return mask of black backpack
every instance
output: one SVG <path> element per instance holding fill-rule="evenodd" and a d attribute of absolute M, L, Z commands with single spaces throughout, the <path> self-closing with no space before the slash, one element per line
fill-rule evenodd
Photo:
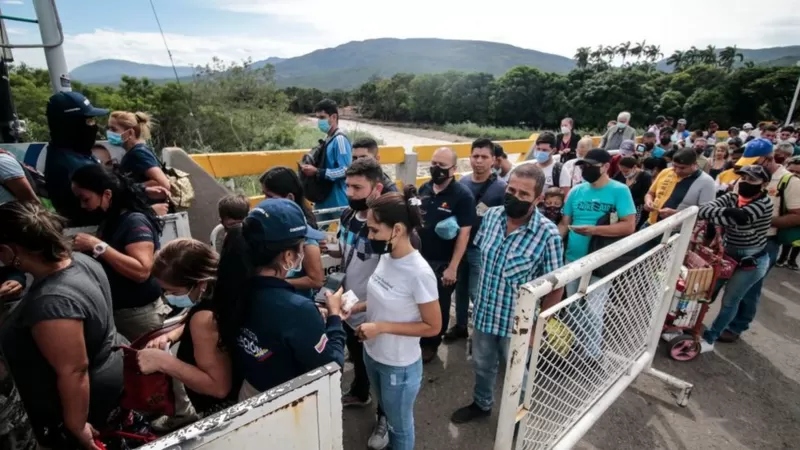
<path fill-rule="evenodd" d="M 333 188 L 334 182 L 325 178 L 316 176 L 305 176 L 302 171 L 298 171 L 299 178 L 303 187 L 306 198 L 310 201 L 316 203 L 325 200 L 330 194 Z M 303 156 L 302 161 L 303 164 L 309 164 L 315 166 L 318 170 L 325 168 L 326 161 L 327 147 L 336 137 L 344 134 L 337 130 L 333 134 L 324 140 L 320 139 L 318 146 L 314 147 L 310 152 Z"/>

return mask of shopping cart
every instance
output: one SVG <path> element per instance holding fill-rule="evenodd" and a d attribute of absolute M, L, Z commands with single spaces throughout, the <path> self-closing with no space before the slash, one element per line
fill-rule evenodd
<path fill-rule="evenodd" d="M 679 361 L 691 361 L 700 354 L 700 341 L 704 328 L 703 322 L 710 306 L 719 290 L 717 289 L 718 281 L 730 279 L 737 262 L 725 255 L 722 243 L 722 229 L 718 227 L 710 243 L 705 240 L 707 225 L 701 222 L 695 227 L 689 249 L 685 257 L 670 309 L 662 329 L 662 339 L 667 341 L 667 353 L 670 358 Z"/>

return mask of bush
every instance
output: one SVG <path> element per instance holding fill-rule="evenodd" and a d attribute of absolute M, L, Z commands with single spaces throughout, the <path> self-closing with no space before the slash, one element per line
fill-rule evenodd
<path fill-rule="evenodd" d="M 449 123 L 443 126 L 442 130 L 448 133 L 474 138 L 487 138 L 495 140 L 505 140 L 528 139 L 534 131 L 521 128 L 509 127 L 483 126 L 470 122 L 454 124 Z"/>

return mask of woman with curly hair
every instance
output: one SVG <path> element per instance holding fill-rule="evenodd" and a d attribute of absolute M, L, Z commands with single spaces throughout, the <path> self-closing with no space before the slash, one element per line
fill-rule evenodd
<path fill-rule="evenodd" d="M 114 319 L 120 333 L 132 341 L 144 334 L 160 327 L 171 309 L 161 300 L 162 290 L 152 273 L 155 252 L 159 249 L 159 240 L 162 224 L 151 206 L 142 188 L 116 170 L 111 171 L 100 165 L 89 165 L 76 170 L 72 178 L 72 189 L 82 208 L 100 218 L 97 236 L 81 232 L 74 236 L 73 247 L 76 251 L 88 253 L 102 264 L 110 283 L 114 308 Z"/>

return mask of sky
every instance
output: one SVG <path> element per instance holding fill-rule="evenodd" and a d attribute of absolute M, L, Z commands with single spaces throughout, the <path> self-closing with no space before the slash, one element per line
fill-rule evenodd
<path fill-rule="evenodd" d="M 358 40 L 384 37 L 469 39 L 501 42 L 525 48 L 572 57 L 578 47 L 618 44 L 627 41 L 659 45 L 665 54 L 691 47 L 736 45 L 740 48 L 759 48 L 800 44 L 800 10 L 794 4 L 795 0 L 682 0 L 605 3 L 588 0 L 535 1 L 505 0 L 406 0 L 402 2 L 367 0 L 153 0 L 176 65 L 203 65 L 216 56 L 228 61 L 261 60 L 270 57 L 292 57 Z M 123 59 L 143 63 L 169 65 L 169 58 L 148 0 L 56 0 L 65 36 L 65 55 L 70 68 L 101 59 Z M 42 44 L 38 26 L 5 20 L 10 44 Z M 35 18 L 32 0 L 0 0 L 2 15 Z M 43 50 L 14 50 L 15 61 L 37 67 L 46 67 Z"/>

